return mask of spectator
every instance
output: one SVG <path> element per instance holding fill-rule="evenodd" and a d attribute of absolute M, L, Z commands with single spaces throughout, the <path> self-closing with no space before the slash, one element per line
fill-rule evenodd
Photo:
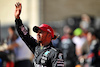
<path fill-rule="evenodd" d="M 73 37 L 73 41 L 76 45 L 76 52 L 77 56 L 80 56 L 81 54 L 81 50 L 82 46 L 86 40 L 86 38 L 81 34 L 83 33 L 82 29 L 78 28 L 77 27 L 74 31 L 74 35 L 76 36 Z"/>
<path fill-rule="evenodd" d="M 90 26 L 90 21 L 91 23 L 90 17 L 86 14 L 82 14 L 81 18 L 80 27 L 85 31 L 87 31 Z"/>
<path fill-rule="evenodd" d="M 95 22 L 94 17 L 90 16 L 86 14 L 82 14 L 81 16 L 80 27 L 83 31 L 84 36 L 87 36 L 88 30 L 90 27 L 94 27 L 94 20 Z"/>
<path fill-rule="evenodd" d="M 30 59 L 32 55 L 31 51 L 30 51 L 26 45 L 20 37 L 19 38 L 15 31 L 15 27 L 13 26 L 12 26 L 8 28 L 9 38 L 11 41 L 12 42 L 8 45 L 6 50 L 14 50 L 15 56 L 15 67 L 31 67 L 32 65 Z"/>
<path fill-rule="evenodd" d="M 75 46 L 76 46 L 73 42 L 72 40 L 73 36 L 73 35 L 72 31 L 70 27 L 67 27 L 67 29 L 65 29 L 70 31 L 67 31 L 66 36 L 67 34 L 67 38 L 62 39 L 61 43 L 61 47 L 63 52 L 64 59 L 65 67 L 75 67 L 77 61 L 78 61 L 75 51 Z"/>
<path fill-rule="evenodd" d="M 71 33 L 70 27 L 66 25 L 67 26 L 64 26 L 63 30 L 64 34 L 61 38 L 61 40 L 69 38 L 68 37 L 68 35 L 67 35 L 70 31 Z"/>
<path fill-rule="evenodd" d="M 88 33 L 87 36 L 87 40 L 90 45 L 90 49 L 87 59 L 88 64 L 89 62 L 89 66 L 100 67 L 100 51 L 99 53 L 100 49 L 100 42 L 98 37 L 97 32 L 95 29 L 91 28 L 90 28 Z"/>
<path fill-rule="evenodd" d="M 53 40 L 52 41 L 53 46 L 56 48 L 60 48 L 60 45 L 61 41 L 59 36 L 61 36 L 56 32 L 56 28 L 53 28 L 54 32 L 57 36 L 57 39 Z"/>

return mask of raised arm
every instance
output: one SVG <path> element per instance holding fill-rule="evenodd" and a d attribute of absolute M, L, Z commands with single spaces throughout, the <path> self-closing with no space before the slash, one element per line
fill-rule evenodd
<path fill-rule="evenodd" d="M 15 4 L 16 9 L 15 7 L 15 13 L 14 13 L 16 20 L 15 18 L 15 23 L 18 33 L 22 39 L 30 49 L 34 54 L 35 48 L 37 44 L 36 40 L 31 36 L 30 37 L 29 33 L 25 28 L 23 24 L 21 18 L 20 20 L 20 16 L 22 8 L 21 2 L 20 4 L 19 2 Z"/>

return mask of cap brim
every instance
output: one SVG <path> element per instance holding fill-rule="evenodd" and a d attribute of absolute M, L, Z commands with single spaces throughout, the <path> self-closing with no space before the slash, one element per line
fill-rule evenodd
<path fill-rule="evenodd" d="M 34 26 L 33 29 L 33 31 L 37 33 L 40 28 L 38 26 Z"/>

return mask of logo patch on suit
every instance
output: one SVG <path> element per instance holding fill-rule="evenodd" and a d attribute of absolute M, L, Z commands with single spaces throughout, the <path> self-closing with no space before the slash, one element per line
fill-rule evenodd
<path fill-rule="evenodd" d="M 43 55 L 43 57 L 41 59 L 41 63 L 45 63 L 47 60 L 47 56 L 50 52 L 51 51 L 46 51 Z"/>
<path fill-rule="evenodd" d="M 58 58 L 61 59 L 62 59 L 62 53 L 59 53 Z"/>
<path fill-rule="evenodd" d="M 45 60 L 41 59 L 41 63 L 45 63 Z"/>
<path fill-rule="evenodd" d="M 47 51 L 43 54 L 46 56 L 51 52 L 49 51 Z"/>

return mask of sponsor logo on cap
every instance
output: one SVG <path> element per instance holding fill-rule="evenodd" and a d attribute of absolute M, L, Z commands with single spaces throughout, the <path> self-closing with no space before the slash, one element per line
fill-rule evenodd
<path fill-rule="evenodd" d="M 47 29 L 47 31 L 49 31 L 51 33 L 50 29 Z"/>

